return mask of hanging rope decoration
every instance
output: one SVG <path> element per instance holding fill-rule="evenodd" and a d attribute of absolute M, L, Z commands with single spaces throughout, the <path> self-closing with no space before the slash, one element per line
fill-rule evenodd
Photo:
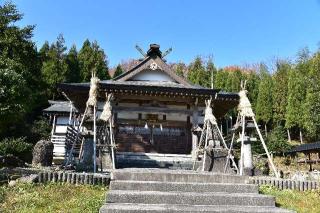
<path fill-rule="evenodd" d="M 88 106 L 96 106 L 97 104 L 98 87 L 99 82 L 100 82 L 99 78 L 98 78 L 93 74 L 90 82 L 90 86 L 89 97 L 86 104 L 88 108 Z"/>
<path fill-rule="evenodd" d="M 112 109 L 111 104 L 112 94 L 107 94 L 106 92 L 106 102 L 103 108 L 103 110 L 101 114 L 99 119 L 105 121 L 105 122 L 109 121 L 109 120 L 111 117 L 112 113 Z"/>
<path fill-rule="evenodd" d="M 238 93 L 240 98 L 239 104 L 238 106 L 238 110 L 241 116 L 251 117 L 255 116 L 253 112 L 251 104 L 247 96 L 247 90 L 245 88 L 246 81 L 244 84 L 241 81 L 241 91 Z"/>

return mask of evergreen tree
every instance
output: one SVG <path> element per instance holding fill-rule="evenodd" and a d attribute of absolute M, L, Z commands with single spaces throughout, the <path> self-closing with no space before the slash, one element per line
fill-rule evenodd
<path fill-rule="evenodd" d="M 26 114 L 31 112 L 33 108 L 38 106 L 42 103 L 41 94 L 41 82 L 40 63 L 35 45 L 31 40 L 34 26 L 19 27 L 15 23 L 21 20 L 23 16 L 17 11 L 16 6 L 9 2 L 0 5 L 0 139 L 5 135 L 13 134 L 18 124 L 22 122 L 26 115 Z"/>
<path fill-rule="evenodd" d="M 291 66 L 288 62 L 284 61 L 278 61 L 276 65 L 276 71 L 273 75 L 273 89 L 272 93 L 273 97 L 273 121 L 277 123 L 277 125 L 284 125 L 285 121 L 286 108 L 287 104 L 288 86 L 288 75 L 291 68 Z"/>
<path fill-rule="evenodd" d="M 178 63 L 176 67 L 176 71 L 175 69 L 176 74 L 180 76 L 180 77 L 184 77 L 184 73 L 185 65 L 182 63 Z"/>
<path fill-rule="evenodd" d="M 205 87 L 209 87 L 210 85 L 210 78 L 208 74 L 205 70 L 202 59 L 200 57 L 196 57 L 196 58 L 193 63 L 189 66 L 188 76 L 188 80 L 194 84 L 200 85 Z"/>
<path fill-rule="evenodd" d="M 260 80 L 259 75 L 254 71 L 252 71 L 245 75 L 245 79 L 247 80 L 246 87 L 247 92 L 248 90 L 248 97 L 252 105 L 254 112 L 256 111 L 257 100 L 259 92 L 259 88 Z"/>
<path fill-rule="evenodd" d="M 240 88 L 240 84 L 242 79 L 243 81 L 242 72 L 238 69 L 234 71 L 229 71 L 228 77 L 227 78 L 225 87 L 226 91 L 233 92 L 239 92 Z"/>
<path fill-rule="evenodd" d="M 45 42 L 41 48 L 40 47 L 39 53 L 41 60 L 41 62 L 43 62 L 47 60 L 48 60 L 48 54 L 50 47 L 49 43 L 50 42 L 46 41 Z"/>
<path fill-rule="evenodd" d="M 319 136 L 320 132 L 320 86 L 319 88 L 320 82 L 320 52 L 317 52 L 314 56 L 311 61 L 311 66 L 309 70 L 309 73 L 307 81 L 307 86 L 306 99 L 304 107 L 304 113 L 305 111 L 304 118 L 304 127 L 311 138 L 316 140 L 320 138 Z"/>
<path fill-rule="evenodd" d="M 290 70 L 289 74 L 288 83 L 288 89 L 286 115 L 285 114 L 286 121 L 285 126 L 287 129 L 298 128 L 300 133 L 300 139 L 302 142 L 302 135 L 301 131 L 304 125 L 304 105 L 306 98 L 307 82 L 306 84 L 307 79 L 308 71 L 309 73 L 310 65 L 309 54 L 307 49 L 303 49 L 300 53 L 299 51 L 297 64 L 294 69 Z"/>
<path fill-rule="evenodd" d="M 92 72 L 95 72 L 98 78 L 102 80 L 110 79 L 110 75 L 109 75 L 107 63 L 106 56 L 104 52 L 99 46 L 95 40 L 92 44 L 87 38 L 83 44 L 82 48 L 79 52 L 78 56 L 80 68 L 80 74 L 82 83 L 83 82 L 89 82 L 92 75 Z"/>
<path fill-rule="evenodd" d="M 259 86 L 259 91 L 257 101 L 256 112 L 256 116 L 258 121 L 262 121 L 265 125 L 265 130 L 267 134 L 267 130 L 266 126 L 272 119 L 272 108 L 273 104 L 272 97 L 272 80 L 271 76 L 268 72 L 267 67 L 261 63 L 260 68 L 260 72 L 261 80 Z"/>
<path fill-rule="evenodd" d="M 214 83 L 215 87 L 215 88 L 219 89 L 226 90 L 228 77 L 229 76 L 229 72 L 225 71 L 222 69 L 221 69 L 218 71 L 217 72 Z"/>
<path fill-rule="evenodd" d="M 56 87 L 58 83 L 65 82 L 67 78 L 68 68 L 68 66 L 65 59 L 65 53 L 66 49 L 65 45 L 65 41 L 61 33 L 58 37 L 56 42 L 51 45 L 49 50 L 48 53 L 48 58 L 47 60 L 43 62 L 42 68 L 42 72 L 44 80 L 47 85 L 47 93 L 48 97 L 50 97 L 54 99 L 57 94 L 57 92 Z"/>
<path fill-rule="evenodd" d="M 66 57 L 66 63 L 68 67 L 67 75 L 66 78 L 66 82 L 71 82 L 75 83 L 80 82 L 80 70 L 78 58 L 78 55 L 75 44 L 70 49 Z"/>
<path fill-rule="evenodd" d="M 114 74 L 113 77 L 114 78 L 122 74 L 123 74 L 123 72 L 122 68 L 120 64 L 117 65 L 119 66 L 117 66 Z"/>

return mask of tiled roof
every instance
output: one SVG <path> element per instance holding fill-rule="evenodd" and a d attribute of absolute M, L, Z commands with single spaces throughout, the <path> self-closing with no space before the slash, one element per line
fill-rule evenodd
<path fill-rule="evenodd" d="M 320 142 L 317 142 L 313 143 L 309 143 L 300 145 L 293 148 L 289 151 L 287 152 L 290 153 L 297 152 L 301 152 L 315 150 L 320 150 Z"/>
<path fill-rule="evenodd" d="M 68 101 L 55 101 L 49 100 L 49 104 L 51 104 L 52 105 L 42 111 L 44 111 L 46 113 L 56 113 L 54 112 L 63 113 L 69 113 L 70 111 L 71 103 Z M 74 112 L 78 112 L 78 111 L 73 105 L 72 107 L 72 111 Z"/>

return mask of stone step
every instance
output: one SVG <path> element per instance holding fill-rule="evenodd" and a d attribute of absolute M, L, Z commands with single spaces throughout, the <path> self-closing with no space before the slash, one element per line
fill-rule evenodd
<path fill-rule="evenodd" d="M 109 203 L 133 203 L 156 204 L 177 204 L 200 205 L 225 205 L 258 206 L 256 207 L 265 206 L 275 206 L 275 201 L 274 197 L 270 196 L 253 193 L 231 193 L 216 192 L 212 193 L 178 192 L 171 192 L 149 191 L 138 191 L 116 190 L 110 190 L 107 195 L 106 202 Z"/>
<path fill-rule="evenodd" d="M 206 172 L 202 172 L 179 170 L 153 169 L 139 169 L 130 168 L 126 169 L 120 169 L 112 172 L 111 180 L 122 180 L 145 181 L 151 181 L 174 182 L 187 182 L 208 183 L 248 183 L 248 176 L 241 176 L 237 175 L 216 173 Z"/>
<path fill-rule="evenodd" d="M 193 165 L 193 162 L 191 161 L 168 161 L 149 159 L 118 159 L 117 162 L 117 168 L 121 169 L 124 168 L 157 168 L 176 169 L 180 169 L 191 170 Z"/>
<path fill-rule="evenodd" d="M 104 205 L 100 208 L 100 213 L 145 213 L 150 212 L 159 213 L 192 212 L 211 212 L 240 213 L 293 213 L 293 211 L 283 209 L 274 207 L 261 207 L 257 208 L 256 206 L 234 206 L 212 205 L 175 205 L 159 204 L 125 203 L 108 203 L 110 204 Z"/>
<path fill-rule="evenodd" d="M 121 180 L 111 181 L 110 190 L 129 190 L 152 191 L 165 191 L 170 192 L 170 191 L 193 192 L 219 192 L 238 193 L 242 192 L 243 193 L 258 193 L 258 186 L 253 184 L 245 184 L 223 183 L 200 183 L 178 182 L 169 182 L 147 181 L 137 181 Z"/>

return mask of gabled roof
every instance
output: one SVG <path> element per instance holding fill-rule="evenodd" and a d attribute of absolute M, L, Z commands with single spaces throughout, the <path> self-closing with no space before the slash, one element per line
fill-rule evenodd
<path fill-rule="evenodd" d="M 154 62 L 157 66 L 157 71 L 161 71 L 165 73 L 174 80 L 178 83 L 183 85 L 186 86 L 192 86 L 192 84 L 176 74 L 163 60 L 159 55 L 150 55 L 152 56 L 148 56 L 142 61 L 137 65 L 130 70 L 126 72 L 121 75 L 114 78 L 113 80 L 116 81 L 127 81 L 131 79 L 135 76 L 143 71 L 148 70 L 150 70 L 150 67 Z"/>

